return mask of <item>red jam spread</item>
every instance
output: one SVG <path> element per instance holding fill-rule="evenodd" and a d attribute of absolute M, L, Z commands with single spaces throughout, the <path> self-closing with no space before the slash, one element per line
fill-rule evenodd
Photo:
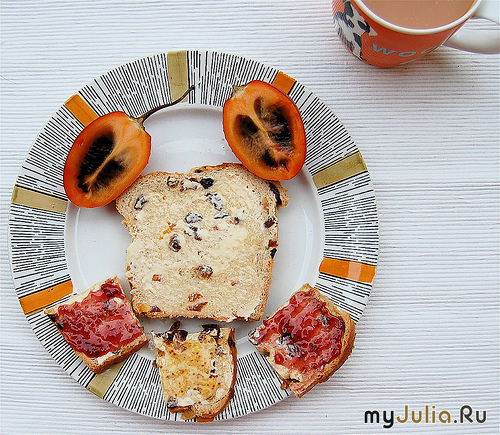
<path fill-rule="evenodd" d="M 262 325 L 252 337 L 252 341 L 255 345 L 270 343 L 275 349 L 275 363 L 286 367 L 304 372 L 321 370 L 328 363 L 340 355 L 342 344 L 342 339 L 345 329 L 343 318 L 332 315 L 326 306 L 326 303 L 316 298 L 313 290 L 296 292 L 291 298 L 288 304 L 275 313 L 272 317 L 264 321 Z"/>
<path fill-rule="evenodd" d="M 143 332 L 138 321 L 134 316 L 129 306 L 126 302 L 126 297 L 121 287 L 111 281 L 106 281 L 99 290 L 90 292 L 82 301 L 60 306 L 56 315 L 55 321 L 64 338 L 75 350 L 83 353 L 90 357 L 98 357 L 118 350 L 141 335 Z"/>

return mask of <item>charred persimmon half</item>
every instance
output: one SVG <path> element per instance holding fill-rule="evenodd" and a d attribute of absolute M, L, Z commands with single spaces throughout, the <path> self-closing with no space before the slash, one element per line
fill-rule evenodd
<path fill-rule="evenodd" d="M 63 177 L 64 187 L 69 200 L 77 206 L 91 208 L 106 205 L 115 199 L 136 180 L 148 163 L 151 150 L 151 137 L 145 130 L 143 123 L 147 118 L 158 110 L 175 104 L 183 100 L 194 87 L 192 86 L 177 100 L 154 108 L 138 118 L 134 118 L 121 111 L 112 112 L 97 118 L 85 127 L 75 140 L 66 160 Z"/>
<path fill-rule="evenodd" d="M 273 85 L 259 80 L 254 80 L 243 86 L 235 86 L 232 96 L 225 102 L 223 110 L 223 126 L 226 139 L 235 155 L 248 170 L 264 179 L 275 180 L 287 180 L 293 178 L 301 169 L 304 163 L 306 155 L 306 137 L 303 123 L 299 110 L 289 96 Z"/>

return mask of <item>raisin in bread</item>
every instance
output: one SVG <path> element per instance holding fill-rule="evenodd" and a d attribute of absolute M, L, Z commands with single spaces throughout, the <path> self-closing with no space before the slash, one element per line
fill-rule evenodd
<path fill-rule="evenodd" d="M 280 377 L 297 397 L 301 397 L 317 384 L 326 381 L 348 359 L 354 346 L 355 332 L 355 325 L 348 313 L 337 308 L 334 303 L 316 289 L 307 284 L 293 294 L 290 299 L 261 325 L 249 334 L 249 341 L 254 344 L 259 352 L 265 355 L 267 360 Z"/>
<path fill-rule="evenodd" d="M 44 311 L 60 331 L 63 337 L 73 350 L 93 372 L 100 373 L 113 364 L 122 361 L 149 341 L 133 311 L 131 306 L 121 286 L 120 280 L 115 276 L 94 285 L 84 292 L 72 296 L 66 301 Z"/>
<path fill-rule="evenodd" d="M 189 334 L 184 330 L 179 329 L 180 322 L 176 321 L 168 332 L 158 334 L 153 332 L 153 341 L 156 357 L 155 363 L 159 371 L 163 393 L 169 411 L 182 413 L 182 419 L 196 418 L 198 422 L 212 419 L 226 408 L 233 395 L 233 390 L 236 379 L 236 369 L 237 353 L 234 338 L 234 328 L 221 328 L 216 325 L 204 325 L 202 332 Z"/>
<path fill-rule="evenodd" d="M 133 239 L 127 250 L 127 265 L 126 272 L 131 288 L 132 302 L 135 312 L 142 316 L 157 318 L 209 318 L 227 322 L 235 319 L 258 320 L 262 318 L 267 300 L 275 254 L 278 244 L 278 207 L 288 204 L 288 195 L 279 182 L 270 182 L 253 175 L 240 164 L 228 163 L 220 165 L 195 168 L 185 173 L 154 172 L 141 177 L 117 199 L 116 206 Z"/>

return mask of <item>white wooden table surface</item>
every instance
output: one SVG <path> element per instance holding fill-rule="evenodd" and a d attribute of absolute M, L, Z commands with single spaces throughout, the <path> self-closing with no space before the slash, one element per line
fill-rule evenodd
<path fill-rule="evenodd" d="M 178 1 L 96 1 L 2 0 L 1 5 L 1 349 L 1 434 L 56 433 L 354 433 L 498 433 L 499 422 L 499 55 L 475 55 L 442 47 L 421 61 L 394 69 L 379 69 L 362 63 L 346 52 L 334 32 L 330 0 Z M 332 108 L 359 147 L 369 169 L 377 197 L 380 225 L 380 252 L 378 269 L 368 306 L 358 326 L 356 348 L 350 360 L 330 381 L 317 387 L 301 400 L 291 397 L 263 411 L 237 419 L 200 425 L 160 421 L 125 411 L 91 394 L 61 369 L 37 340 L 20 308 L 11 277 L 8 259 L 7 224 L 11 193 L 17 174 L 31 144 L 50 116 L 72 94 L 94 78 L 122 64 L 152 54 L 178 49 L 208 49 L 238 54 L 278 68 L 304 84 Z M 441 424 L 437 416 L 444 411 L 460 421 L 460 409 L 472 409 L 473 422 Z M 429 423 L 399 423 L 407 408 L 410 412 L 429 411 Z M 380 411 L 380 423 L 365 423 L 365 411 Z M 467 26 L 481 32 L 494 26 L 476 21 Z M 394 426 L 384 429 L 383 412 L 389 421 L 394 416 Z"/>

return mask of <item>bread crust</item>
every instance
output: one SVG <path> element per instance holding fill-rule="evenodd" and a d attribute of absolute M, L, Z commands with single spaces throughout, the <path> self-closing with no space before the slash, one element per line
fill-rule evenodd
<path fill-rule="evenodd" d="M 266 342 L 263 341 L 257 344 L 257 350 L 264 355 L 269 363 L 284 382 L 298 398 L 302 397 L 316 385 L 329 379 L 345 362 L 351 354 L 354 347 L 354 342 L 356 334 L 355 329 L 355 324 L 351 318 L 349 313 L 336 307 L 334 303 L 317 289 L 305 283 L 296 293 L 312 291 L 315 299 L 324 302 L 329 312 L 335 316 L 342 318 L 345 328 L 341 341 L 341 350 L 339 355 L 334 359 L 328 363 L 319 371 L 303 372 L 289 369 L 275 362 L 276 343 Z M 249 333 L 249 340 L 254 344 L 258 343 L 255 339 L 264 327 L 264 324 Z M 290 300 L 288 300 L 270 316 L 270 318 L 276 315 L 276 313 L 289 304 Z"/>
<path fill-rule="evenodd" d="M 144 332 L 132 341 L 126 344 L 117 350 L 101 357 L 91 357 L 83 352 L 79 351 L 70 345 L 74 353 L 88 366 L 90 370 L 97 374 L 102 373 L 112 365 L 123 361 L 146 344 L 149 340 Z M 110 282 L 121 287 L 121 282 L 117 276 L 114 276 L 109 279 L 97 283 L 85 291 L 72 296 L 66 301 L 49 308 L 45 310 L 45 314 L 47 314 L 52 322 L 57 326 L 56 316 L 60 307 L 73 304 L 77 301 L 81 301 L 92 292 L 98 291 L 105 282 Z M 129 308 L 131 313 L 133 313 L 132 307 L 129 300 L 125 297 L 124 301 Z M 59 332 L 63 332 L 58 327 Z M 139 325 L 139 321 L 136 319 Z"/>
<path fill-rule="evenodd" d="M 234 335 L 235 329 L 230 327 L 222 328 L 215 325 L 206 325 L 214 329 L 206 329 L 201 332 L 180 336 L 176 331 L 162 334 L 153 333 L 153 343 L 155 347 L 156 365 L 159 370 L 163 393 L 169 411 L 173 413 L 181 413 L 182 419 L 195 419 L 199 422 L 211 421 L 226 408 L 234 393 L 234 387 L 236 380 L 236 373 L 237 353 Z M 216 379 L 221 381 L 214 384 L 208 391 L 208 399 L 198 397 L 188 403 L 181 402 L 188 400 L 187 392 L 180 391 L 179 387 L 183 381 L 175 378 L 184 376 L 184 387 L 197 390 L 196 381 L 189 385 L 190 377 L 200 376 L 200 370 L 203 376 Z M 198 361 L 207 362 L 200 354 L 200 347 L 204 347 L 207 352 L 214 350 L 215 345 L 216 353 L 211 355 L 211 364 L 200 366 Z M 203 390 L 203 379 L 200 383 L 199 391 Z M 175 358 L 183 358 L 177 365 Z M 198 347 L 192 350 L 191 343 Z M 223 390 L 222 395 L 219 390 Z M 173 359 L 170 355 L 174 355 Z"/>
<path fill-rule="evenodd" d="M 261 320 L 265 309 L 278 240 L 278 207 L 288 204 L 288 195 L 280 183 L 261 179 L 237 163 L 226 163 L 219 165 L 193 168 L 185 173 L 152 172 L 141 177 L 116 200 L 116 208 L 124 218 L 123 222 L 129 231 L 132 241 L 127 251 L 127 277 L 130 283 L 133 309 L 138 315 L 154 318 L 207 318 L 227 322 L 237 319 L 248 320 Z"/>

